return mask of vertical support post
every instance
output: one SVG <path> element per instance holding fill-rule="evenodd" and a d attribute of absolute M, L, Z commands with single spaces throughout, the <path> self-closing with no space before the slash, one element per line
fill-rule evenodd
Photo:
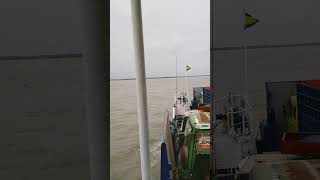
<path fill-rule="evenodd" d="M 109 155 L 107 153 L 107 144 L 109 144 L 109 140 L 107 137 L 107 126 L 110 122 L 107 122 L 107 107 L 108 97 L 106 93 L 109 81 L 107 77 L 107 22 L 108 22 L 106 10 L 107 6 L 106 1 L 98 0 L 93 1 L 87 0 L 83 0 L 81 3 L 81 9 L 83 22 L 83 54 L 85 78 L 86 106 L 86 117 L 88 128 L 88 142 L 90 177 L 91 180 L 104 180 L 109 178 L 107 174 L 108 170 L 107 163 L 109 159 Z"/>
<path fill-rule="evenodd" d="M 244 23 L 243 32 L 244 36 L 243 36 L 244 38 L 243 42 L 244 54 L 244 96 L 247 100 L 248 96 L 248 87 L 247 66 L 247 46 L 245 40 L 245 20 L 246 16 L 245 13 L 245 9 L 243 9 L 243 25 Z"/>
<path fill-rule="evenodd" d="M 185 84 L 186 88 L 185 86 L 185 91 L 188 95 L 188 90 L 187 77 L 187 71 L 186 69 L 185 76 Z"/>
<path fill-rule="evenodd" d="M 178 62 L 177 58 L 177 54 L 176 56 L 176 98 L 177 96 L 177 84 L 178 86 L 177 79 L 177 60 Z M 176 101 L 175 102 L 176 104 Z"/>
<path fill-rule="evenodd" d="M 228 136 L 230 132 L 230 120 L 228 116 L 227 117 L 227 132 Z M 229 116 L 230 116 L 230 115 L 229 114 Z"/>
<path fill-rule="evenodd" d="M 244 73 L 244 108 L 245 110 L 247 106 L 246 104 L 248 103 L 246 103 L 248 99 L 248 77 L 247 70 L 248 72 L 247 67 L 247 47 L 245 39 L 244 40 L 244 46 L 243 44 L 244 50 L 244 71 L 243 69 Z M 244 135 L 245 129 L 245 112 L 243 112 L 242 121 L 242 127 L 243 131 L 242 132 Z M 245 22 L 246 18 L 245 9 L 243 9 L 243 19 L 244 17 L 243 21 L 244 27 L 243 31 L 244 35 L 243 37 L 245 38 L 245 24 L 246 26 Z M 251 128 L 251 123 L 250 126 Z"/>
<path fill-rule="evenodd" d="M 247 70 L 248 72 L 247 67 L 247 46 L 248 45 L 244 44 L 244 96 L 247 100 L 248 96 L 248 79 Z M 246 106 L 246 103 L 245 104 Z"/>
<path fill-rule="evenodd" d="M 150 170 L 150 162 L 149 137 L 148 124 L 147 101 L 146 79 L 145 70 L 144 52 L 143 35 L 142 15 L 141 10 L 141 0 L 131 0 L 132 15 L 133 37 L 135 57 L 136 77 L 137 99 L 138 116 L 139 128 L 140 151 L 141 163 L 141 170 L 142 180 L 147 180 L 151 179 Z"/>
<path fill-rule="evenodd" d="M 215 148 L 214 134 L 215 124 L 215 119 L 216 117 L 214 109 L 215 108 L 214 103 L 214 56 L 214 49 L 213 38 L 214 40 L 213 31 L 213 24 L 214 16 L 213 18 L 214 12 L 214 0 L 210 0 L 210 143 L 210 180 L 213 180 L 216 174 L 216 166 Z"/>
<path fill-rule="evenodd" d="M 243 111 L 242 114 L 242 133 L 244 136 L 245 132 L 245 111 Z"/>
<path fill-rule="evenodd" d="M 230 95 L 230 119 L 231 123 L 230 121 L 231 127 L 231 133 L 235 132 L 234 131 L 234 121 L 233 114 L 234 116 L 233 111 L 233 94 L 231 90 Z"/>

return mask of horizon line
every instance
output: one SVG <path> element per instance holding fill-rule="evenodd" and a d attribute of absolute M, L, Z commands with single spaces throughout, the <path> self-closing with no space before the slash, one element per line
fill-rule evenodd
<path fill-rule="evenodd" d="M 178 77 L 177 78 L 185 77 L 187 76 L 160 76 L 158 77 L 148 77 L 145 79 L 165 79 L 174 78 Z M 110 81 L 126 80 L 136 80 L 136 78 L 117 78 L 113 79 L 110 79 Z M 210 74 L 206 75 L 188 75 L 187 77 L 199 77 L 210 76 Z"/>

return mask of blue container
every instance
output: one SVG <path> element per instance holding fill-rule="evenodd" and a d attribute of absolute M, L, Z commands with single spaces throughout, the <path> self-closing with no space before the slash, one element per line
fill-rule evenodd
<path fill-rule="evenodd" d="M 320 88 L 318 87 L 314 87 L 304 83 L 297 83 L 297 97 L 298 115 L 298 119 L 299 131 L 304 132 L 320 132 Z"/>
<path fill-rule="evenodd" d="M 193 101 L 198 102 L 196 103 L 201 104 L 202 100 L 203 102 L 203 97 L 201 95 L 203 92 L 203 87 L 194 87 L 193 90 Z"/>
<path fill-rule="evenodd" d="M 209 87 L 205 87 L 204 89 L 203 87 L 203 100 L 204 104 L 210 104 L 211 103 L 210 100 L 211 102 L 210 88 Z"/>

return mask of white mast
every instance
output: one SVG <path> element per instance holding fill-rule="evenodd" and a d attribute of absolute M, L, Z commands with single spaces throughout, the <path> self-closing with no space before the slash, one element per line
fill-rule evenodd
<path fill-rule="evenodd" d="M 176 57 L 176 99 L 177 97 L 177 60 L 178 62 L 177 58 L 177 54 Z M 176 102 L 175 101 L 175 103 L 176 103 Z"/>
<path fill-rule="evenodd" d="M 186 65 L 185 78 L 185 84 L 186 88 L 185 86 L 185 92 L 188 93 L 188 89 L 187 78 L 187 65 Z"/>
<path fill-rule="evenodd" d="M 150 170 L 150 160 L 149 137 L 148 124 L 147 101 L 146 80 L 145 71 L 144 52 L 143 35 L 143 31 L 141 9 L 141 0 L 131 0 L 132 15 L 133 37 L 135 57 L 136 70 L 137 102 L 138 113 L 139 131 L 140 148 L 141 166 L 141 170 L 142 180 L 147 180 L 151 179 Z"/>

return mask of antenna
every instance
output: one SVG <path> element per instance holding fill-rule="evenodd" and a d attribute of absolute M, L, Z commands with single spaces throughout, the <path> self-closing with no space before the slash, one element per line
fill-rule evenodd
<path fill-rule="evenodd" d="M 185 74 L 185 93 L 188 94 L 188 83 L 187 79 L 188 73 L 187 72 L 188 70 L 187 69 L 188 65 L 186 65 Z"/>
<path fill-rule="evenodd" d="M 191 70 L 191 66 L 190 65 L 186 65 L 185 70 L 185 85 L 186 85 L 185 90 L 185 94 L 188 98 L 189 97 L 188 90 L 188 71 Z"/>

